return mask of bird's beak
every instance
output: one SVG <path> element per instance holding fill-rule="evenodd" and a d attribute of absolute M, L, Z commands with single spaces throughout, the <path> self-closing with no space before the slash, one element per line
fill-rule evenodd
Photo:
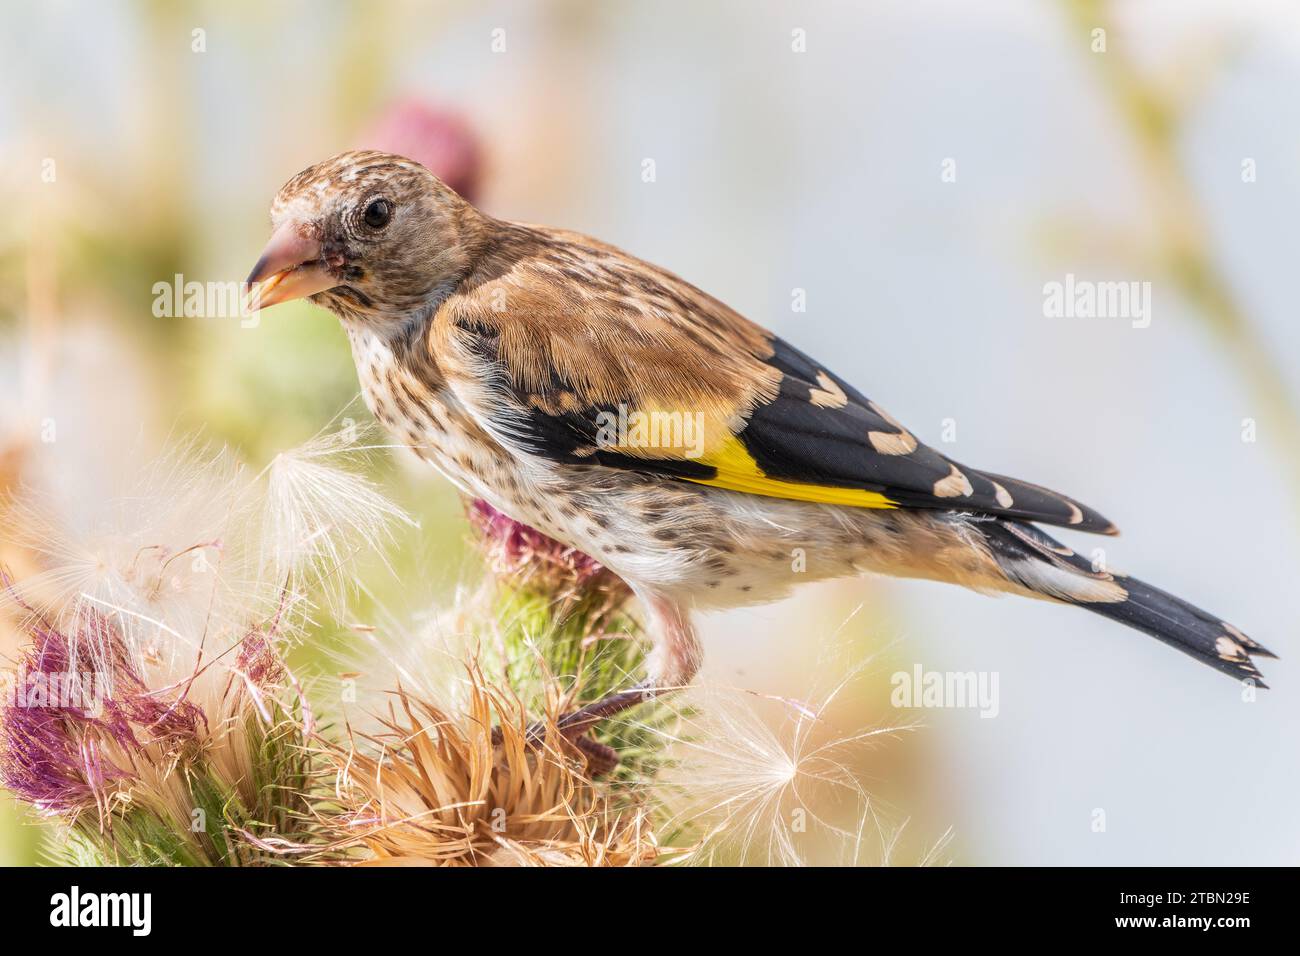
<path fill-rule="evenodd" d="M 302 298 L 333 288 L 339 284 L 338 280 L 330 273 L 322 259 L 320 242 L 301 236 L 298 225 L 287 221 L 275 231 L 246 281 L 251 290 L 249 310 L 257 310 L 284 302 Z"/>

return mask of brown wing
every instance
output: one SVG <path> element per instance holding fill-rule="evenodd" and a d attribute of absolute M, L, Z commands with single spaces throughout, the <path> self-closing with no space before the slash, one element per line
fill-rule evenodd
<path fill-rule="evenodd" d="M 922 443 L 879 407 L 826 368 L 674 275 L 582 236 L 510 225 L 493 255 L 436 315 L 432 344 L 454 390 L 474 416 L 503 443 L 556 461 L 585 462 L 654 473 L 752 494 L 873 508 L 911 507 L 973 512 L 1114 533 L 1114 526 L 1094 510 L 1039 486 L 962 466 Z M 637 431 L 634 422 L 663 424 Z"/>

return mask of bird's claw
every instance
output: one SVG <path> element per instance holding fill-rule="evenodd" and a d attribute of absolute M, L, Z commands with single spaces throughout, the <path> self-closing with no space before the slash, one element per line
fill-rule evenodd
<path fill-rule="evenodd" d="M 582 753 L 586 760 L 589 772 L 592 778 L 602 777 L 613 771 L 620 762 L 620 757 L 614 748 L 590 738 L 582 733 L 570 741 Z"/>
<path fill-rule="evenodd" d="M 562 737 L 584 756 L 591 776 L 597 778 L 610 772 L 621 762 L 616 750 L 587 736 L 586 725 L 565 729 L 561 724 L 563 717 L 557 723 Z M 540 722 L 529 725 L 524 736 L 525 742 L 530 748 L 538 749 L 544 744 L 547 733 L 547 724 Z M 504 740 L 501 728 L 497 727 L 492 730 L 492 741 L 494 745 L 500 745 Z"/>
<path fill-rule="evenodd" d="M 586 758 L 592 777 L 603 776 L 619 764 L 619 756 L 614 749 L 587 736 L 587 732 L 600 722 L 655 697 L 660 691 L 652 687 L 641 685 L 626 691 L 611 694 L 559 717 L 554 724 L 563 738 L 575 747 Z M 548 724 L 539 722 L 530 725 L 525 734 L 526 744 L 537 747 L 544 743 Z M 494 728 L 492 736 L 493 743 L 499 745 L 503 740 L 500 728 Z"/>

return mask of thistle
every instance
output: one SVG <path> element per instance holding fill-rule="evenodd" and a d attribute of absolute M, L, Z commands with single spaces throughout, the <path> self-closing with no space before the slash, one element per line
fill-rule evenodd
<path fill-rule="evenodd" d="M 338 771 L 337 788 L 320 816 L 332 838 L 331 851 L 346 850 L 351 861 L 379 864 L 480 865 L 646 865 L 672 855 L 659 846 L 653 825 L 658 809 L 650 790 L 670 739 L 659 731 L 675 720 L 675 712 L 664 704 L 642 706 L 640 719 L 613 722 L 597 730 L 586 749 L 563 738 L 554 722 L 579 697 L 599 696 L 623 684 L 641 665 L 644 649 L 639 623 L 626 609 L 631 591 L 597 562 L 475 501 L 468 510 L 476 539 L 494 575 L 480 587 L 464 593 L 454 610 L 420 631 L 373 636 L 377 659 L 398 661 L 386 713 L 369 715 L 373 730 L 350 733 L 345 744 L 326 748 Z M 618 762 L 612 769 L 593 766 L 592 753 L 611 754 Z"/>
<path fill-rule="evenodd" d="M 401 690 L 382 721 L 384 730 L 333 752 L 339 764 L 339 812 L 326 817 L 341 847 L 359 845 L 369 852 L 363 862 L 376 865 L 564 865 L 619 866 L 648 864 L 660 857 L 646 806 L 618 797 L 589 778 L 581 755 L 563 738 L 554 725 L 556 698 L 540 727 L 519 702 L 487 684 L 479 671 L 469 668 L 470 696 L 468 709 L 453 714 Z"/>
<path fill-rule="evenodd" d="M 285 652 L 311 624 L 314 601 L 342 587 L 352 555 L 383 543 L 389 521 L 403 518 L 357 470 L 345 467 L 357 435 L 325 435 L 284 456 L 251 479 L 225 450 L 200 456 L 192 448 L 146 470 L 127 496 L 102 502 L 79 528 L 57 502 L 29 497 L 9 504 L 6 525 L 37 554 L 45 570 L 17 584 L 5 577 L 3 585 L 29 643 L 21 655 L 0 715 L 0 782 L 40 813 L 57 820 L 69 833 L 58 855 L 80 861 L 125 864 L 241 865 L 281 860 L 274 846 L 311 841 L 309 802 L 315 772 L 309 743 L 317 732 L 304 691 L 285 662 Z"/>
<path fill-rule="evenodd" d="M 246 865 L 267 860 L 255 841 L 258 833 L 292 834 L 301 830 L 309 774 L 301 715 L 283 692 L 286 673 L 271 646 L 275 635 L 253 630 L 238 644 L 232 665 L 221 667 L 211 661 L 178 685 L 153 687 L 135 670 L 125 640 L 112 619 L 91 611 L 82 617 L 81 647 L 94 642 L 100 662 L 112 669 L 110 681 L 96 674 L 88 684 L 71 682 L 74 640 L 35 612 L 28 620 L 32 642 L 21 662 L 18 680 L 0 716 L 0 782 L 43 814 L 59 819 L 71 833 L 58 856 L 80 862 L 159 865 Z"/>
<path fill-rule="evenodd" d="M 600 563 L 476 501 L 469 521 L 491 575 L 422 627 L 358 626 L 374 653 L 359 669 L 380 675 L 352 709 L 320 719 L 324 682 L 313 683 L 314 704 L 286 661 L 286 651 L 315 631 L 320 612 L 340 616 L 361 586 L 351 568 L 360 552 L 384 552 L 393 523 L 408 521 L 360 471 L 361 435 L 349 429 L 319 436 L 250 477 L 227 453 L 174 455 L 144 473 L 141 485 L 119 503 L 106 503 L 90 528 L 79 528 L 48 501 L 24 500 L 8 508 L 10 524 L 40 557 L 45 570 L 20 582 L 0 580 L 28 639 L 0 710 L 0 783 L 63 830 L 55 858 L 64 862 L 163 865 L 632 865 L 727 862 L 799 863 L 822 858 L 831 843 L 837 861 L 861 862 L 866 834 L 881 834 L 883 859 L 890 853 L 877 811 L 849 768 L 856 746 L 898 727 L 837 739 L 829 730 L 824 708 L 780 702 L 795 717 L 794 736 L 781 736 L 760 719 L 743 692 L 696 692 L 689 698 L 655 698 L 571 740 L 558 730 L 557 719 L 580 703 L 625 687 L 644 667 L 646 637 L 627 586 Z"/>

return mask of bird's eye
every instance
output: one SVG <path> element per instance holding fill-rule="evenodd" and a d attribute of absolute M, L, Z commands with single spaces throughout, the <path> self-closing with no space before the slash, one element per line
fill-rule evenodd
<path fill-rule="evenodd" d="M 390 221 L 392 213 L 392 206 L 386 199 L 376 199 L 368 204 L 363 214 L 363 219 L 366 225 L 373 229 L 382 229 Z"/>

